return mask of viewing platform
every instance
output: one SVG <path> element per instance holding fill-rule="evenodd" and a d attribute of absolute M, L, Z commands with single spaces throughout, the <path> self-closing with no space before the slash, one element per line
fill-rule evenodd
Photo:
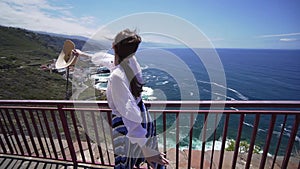
<path fill-rule="evenodd" d="M 261 168 L 289 168 L 293 169 L 300 168 L 300 148 L 299 127 L 300 119 L 300 101 L 144 101 L 155 121 L 156 129 L 158 134 L 160 151 L 165 153 L 170 162 L 169 168 L 214 168 Z M 99 168 L 114 168 L 114 158 L 111 134 L 111 112 L 106 101 L 75 101 L 53 100 L 0 100 L 0 168 Z M 146 163 L 142 167 L 147 168 Z"/>

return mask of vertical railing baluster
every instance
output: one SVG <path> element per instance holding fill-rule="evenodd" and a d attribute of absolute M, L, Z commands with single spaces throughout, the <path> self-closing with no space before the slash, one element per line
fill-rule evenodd
<path fill-rule="evenodd" d="M 111 112 L 107 112 L 107 118 L 110 130 L 108 131 L 110 131 L 111 143 L 113 143 L 112 127 L 112 117 Z M 109 162 L 110 166 L 112 163 L 112 161 L 111 163 L 110 158 L 107 144 L 106 141 L 105 142 L 107 151 Z M 114 151 L 114 144 L 112 144 L 112 148 Z M 104 134 L 105 140 L 106 140 L 106 138 Z M 102 126 L 103 128 L 103 125 Z"/>
<path fill-rule="evenodd" d="M 186 169 L 190 169 L 191 167 L 192 152 L 193 136 L 193 131 L 194 119 L 194 115 L 195 114 L 191 113 L 190 118 L 190 125 L 189 140 L 189 148 L 188 152 L 189 150 L 188 155 L 188 168 Z"/>
<path fill-rule="evenodd" d="M 157 127 L 156 124 L 156 113 L 153 113 L 153 120 L 154 118 L 153 123 L 155 127 L 155 134 L 156 132 Z"/>
<path fill-rule="evenodd" d="M 32 110 L 30 108 L 29 113 L 30 117 L 32 122 L 32 124 L 34 128 L 35 133 L 39 143 L 40 147 L 41 150 L 44 158 L 46 157 L 46 155 L 43 143 L 42 142 L 40 134 L 35 120 Z"/>
<path fill-rule="evenodd" d="M 232 164 L 232 169 L 235 169 L 236 167 L 237 158 L 239 151 L 239 147 L 241 136 L 243 126 L 244 118 L 245 115 L 243 114 L 240 115 L 240 120 L 239 124 L 238 131 L 236 139 L 235 146 L 234 154 Z"/>
<path fill-rule="evenodd" d="M 55 159 L 58 159 L 57 150 L 56 152 L 56 147 L 53 140 L 52 131 L 51 131 L 49 123 L 46 116 L 45 110 L 43 110 L 42 113 L 42 117 L 43 117 L 46 128 L 49 138 L 52 148 L 53 154 L 54 152 Z"/>
<path fill-rule="evenodd" d="M 14 153 L 14 151 L 11 152 L 14 154 L 18 154 L 18 150 L 16 146 L 15 142 L 12 136 L 11 135 L 11 129 L 9 127 L 9 125 L 8 125 L 6 120 L 3 114 L 2 114 L 4 122 L 3 120 L 4 124 L 5 128 L 6 126 L 8 136 L 10 139 L 13 147 L 16 153 Z M 5 113 L 8 120 L 8 116 L 9 116 L 7 112 L 7 109 L 5 109 Z"/>
<path fill-rule="evenodd" d="M 16 141 L 18 146 L 17 151 L 18 149 L 21 153 L 21 155 L 24 155 L 24 151 L 22 146 L 21 143 L 21 142 L 18 135 L 17 131 L 15 127 L 15 124 L 13 122 L 10 114 L 12 114 L 7 110 L 9 109 L 4 110 L 6 111 L 7 118 L 11 128 Z"/>
<path fill-rule="evenodd" d="M 5 124 L 2 124 L 2 120 L 0 120 L 0 126 L 3 133 L 3 135 L 7 145 L 8 145 L 9 150 L 12 155 L 14 152 L 13 148 L 8 137 L 9 133 L 8 129 L 6 133 L 5 127 L 4 129 Z M 2 111 L 1 109 L 1 115 L 4 123 L 4 120 L 5 122 L 4 116 Z"/>
<path fill-rule="evenodd" d="M 84 113 L 84 111 L 79 112 L 81 113 L 81 117 L 85 133 L 85 136 L 87 141 L 89 153 L 91 158 L 91 162 L 94 163 L 95 163 L 94 159 L 93 152 L 91 145 L 91 139 L 90 139 L 87 125 L 86 120 Z"/>
<path fill-rule="evenodd" d="M 280 136 L 279 136 L 276 148 L 274 155 L 273 163 L 272 164 L 271 168 L 275 168 L 274 167 L 276 160 L 277 156 L 280 146 L 284 131 L 287 119 L 287 114 L 285 114 L 283 122 L 281 127 L 282 127 L 280 132 Z"/>
<path fill-rule="evenodd" d="M 179 142 L 179 132 L 180 134 L 179 127 L 179 112 L 176 112 L 176 169 L 180 168 L 179 167 L 179 145 L 180 147 Z"/>
<path fill-rule="evenodd" d="M 203 124 L 205 125 L 203 125 L 202 136 L 202 144 L 201 157 L 200 164 L 200 168 L 204 168 L 204 163 L 205 157 L 204 159 L 205 154 L 205 150 L 206 140 L 207 142 L 206 138 L 207 122 L 208 113 L 205 113 L 205 116 Z"/>
<path fill-rule="evenodd" d="M 55 114 L 53 113 L 55 113 L 52 109 L 51 111 L 51 115 L 53 122 L 57 138 L 61 151 L 62 157 L 63 155 L 63 160 L 66 160 L 66 156 L 64 148 L 62 143 L 62 139 L 59 131 L 58 125 Z"/>
<path fill-rule="evenodd" d="M 65 111 L 63 109 L 63 105 L 59 105 L 57 106 L 58 108 L 59 114 L 62 124 L 64 132 L 67 142 L 69 149 L 73 164 L 74 164 L 75 168 L 77 167 L 77 161 L 76 154 L 72 140 L 70 132 L 68 125 L 67 119 L 65 113 Z"/>
<path fill-rule="evenodd" d="M 253 152 L 254 147 L 255 145 L 256 137 L 258 129 L 258 127 L 260 119 L 260 114 L 256 114 L 255 119 L 254 125 L 252 133 L 251 140 L 249 147 L 248 155 L 245 168 L 247 169 L 250 168 L 251 160 Z"/>
<path fill-rule="evenodd" d="M 16 109 L 13 109 L 14 116 L 18 127 L 22 138 L 23 139 L 23 143 L 24 143 L 26 149 L 29 156 L 31 155 L 30 149 L 25 136 L 22 125 L 21 126 L 20 120 L 17 114 Z"/>
<path fill-rule="evenodd" d="M 104 164 L 104 162 L 102 150 L 100 143 L 98 131 L 98 127 L 97 126 L 95 113 L 93 110 L 92 115 L 92 119 L 95 132 L 96 141 L 100 157 L 101 163 L 102 164 Z M 102 112 L 97 112 L 100 113 Z"/>
<path fill-rule="evenodd" d="M 2 142 L 2 138 L 0 135 L 0 143 L 2 150 L 1 152 L 0 150 L 0 153 L 2 153 L 6 154 L 7 152 L 6 148 L 3 141 Z M 0 133 L 5 133 L 1 131 L 3 130 L 2 129 L 0 127 Z M 0 123 L 1 126 L 1 122 Z M 1 121 L 1 118 L 0 120 Z M 4 135 L 4 137 L 5 137 L 5 136 Z"/>
<path fill-rule="evenodd" d="M 222 169 L 224 154 L 226 144 L 227 134 L 228 127 L 229 123 L 230 114 L 226 114 L 226 117 L 223 128 L 222 140 L 221 151 L 220 149 L 219 165 L 219 169 Z"/>
<path fill-rule="evenodd" d="M 295 114 L 295 119 L 294 123 L 290 136 L 288 144 L 284 158 L 283 162 L 282 163 L 282 168 L 287 168 L 288 166 L 289 159 L 291 154 L 292 150 L 296 135 L 297 135 L 299 125 L 300 121 L 300 116 L 298 113 L 296 116 Z M 300 161 L 298 167 L 298 169 L 300 165 Z"/>
<path fill-rule="evenodd" d="M 165 159 L 167 157 L 167 153 L 165 152 L 167 152 L 166 147 L 166 114 L 167 113 L 163 112 L 163 151 L 165 155 Z"/>
<path fill-rule="evenodd" d="M 75 112 L 73 111 L 71 111 L 71 117 L 73 124 L 75 132 L 76 137 L 80 151 L 81 157 L 82 157 L 82 161 L 85 163 L 86 161 L 82 145 L 82 142 L 81 141 L 79 132 L 78 127 L 75 116 Z"/>
<path fill-rule="evenodd" d="M 269 126 L 268 133 L 264 147 L 262 156 L 260 164 L 260 169 L 264 169 L 265 168 L 265 164 L 268 152 L 272 137 L 274 128 L 274 126 L 276 119 L 276 115 L 274 114 L 272 114 L 271 120 Z"/>
<path fill-rule="evenodd" d="M 104 114 L 100 111 L 99 114 L 100 112 L 99 118 L 100 116 L 100 124 L 102 129 L 103 137 L 106 149 L 106 152 L 108 159 L 109 164 L 111 164 L 110 159 L 110 157 L 108 149 L 106 136 L 103 123 L 104 123 L 102 115 Z"/>
<path fill-rule="evenodd" d="M 30 126 L 28 121 L 28 117 L 27 117 L 25 112 L 23 108 L 21 111 L 23 120 L 24 120 L 25 125 L 28 132 L 28 134 L 30 138 L 32 144 L 33 150 L 34 148 L 34 153 L 35 153 L 37 157 L 39 157 L 39 153 L 37 147 L 36 148 L 36 143 L 35 143 L 31 127 Z"/>
<path fill-rule="evenodd" d="M 218 114 L 215 114 L 214 129 L 213 143 L 212 148 L 211 154 L 210 165 L 210 169 L 211 169 L 213 164 L 214 152 L 215 144 L 216 136 L 217 126 Z"/>
<path fill-rule="evenodd" d="M 51 159 L 52 157 L 52 156 L 49 145 L 47 139 L 44 129 L 43 125 L 41 121 L 39 113 L 37 111 L 37 115 L 41 130 L 43 135 L 44 141 L 46 145 L 46 147 L 49 153 L 50 157 Z"/>

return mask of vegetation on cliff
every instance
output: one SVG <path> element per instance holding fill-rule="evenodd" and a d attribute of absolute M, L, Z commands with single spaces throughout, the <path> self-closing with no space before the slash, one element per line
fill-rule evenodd
<path fill-rule="evenodd" d="M 61 49 L 66 38 L 62 37 L 52 36 L 46 34 L 42 34 L 18 28 L 4 27 L 0 26 L 0 99 L 44 99 L 48 100 L 61 99 L 65 98 L 65 88 L 66 81 L 61 75 L 47 71 L 40 70 L 40 65 L 49 63 L 58 56 Z M 79 49 L 85 42 L 81 40 L 72 39 L 76 44 Z"/>

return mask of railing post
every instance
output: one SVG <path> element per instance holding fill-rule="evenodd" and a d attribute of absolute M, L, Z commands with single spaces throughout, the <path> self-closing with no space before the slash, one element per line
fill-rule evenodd
<path fill-rule="evenodd" d="M 285 153 L 284 159 L 282 163 L 282 168 L 287 168 L 289 160 L 292 150 L 294 141 L 295 141 L 295 137 L 296 137 L 299 125 L 300 117 L 300 115 L 295 115 L 295 119 L 294 123 L 290 137 L 288 145 L 286 151 L 286 155 Z M 298 167 L 298 169 L 300 165 L 300 161 Z"/>
<path fill-rule="evenodd" d="M 77 164 L 77 161 L 76 154 L 73 144 L 71 136 L 68 125 L 64 110 L 63 109 L 63 105 L 59 104 L 60 105 L 57 105 L 59 113 L 60 118 L 63 126 L 63 128 L 67 142 L 69 149 L 72 160 L 73 163 L 76 168 Z"/>
<path fill-rule="evenodd" d="M 273 133 L 275 121 L 276 121 L 276 115 L 273 114 L 271 118 L 268 130 L 268 133 L 264 147 L 263 152 L 261 159 L 260 166 L 259 168 L 261 169 L 265 168 L 265 164 L 266 162 L 267 156 L 269 149 Z"/>
<path fill-rule="evenodd" d="M 240 117 L 239 125 L 238 127 L 238 131 L 235 144 L 235 148 L 232 162 L 232 169 L 235 169 L 236 167 L 237 159 L 239 151 L 239 147 L 242 133 L 243 124 L 245 116 L 245 114 L 241 114 Z"/>
<path fill-rule="evenodd" d="M 225 122 L 223 127 L 222 142 L 220 154 L 219 161 L 219 169 L 222 169 L 224 154 L 226 141 L 227 133 L 229 122 L 230 114 L 226 114 L 226 117 Z"/>

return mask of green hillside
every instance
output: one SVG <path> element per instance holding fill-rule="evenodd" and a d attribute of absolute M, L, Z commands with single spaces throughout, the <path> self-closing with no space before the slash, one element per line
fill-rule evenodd
<path fill-rule="evenodd" d="M 61 99 L 65 98 L 65 88 L 66 81 L 61 75 L 41 70 L 40 65 L 49 63 L 53 59 L 57 58 L 65 40 L 65 38 L 41 34 L 17 28 L 4 27 L 0 26 L 0 99 L 37 99 L 39 100 L 44 99 L 48 100 Z M 79 49 L 84 43 L 84 41 L 77 40 L 73 40 Z"/>

